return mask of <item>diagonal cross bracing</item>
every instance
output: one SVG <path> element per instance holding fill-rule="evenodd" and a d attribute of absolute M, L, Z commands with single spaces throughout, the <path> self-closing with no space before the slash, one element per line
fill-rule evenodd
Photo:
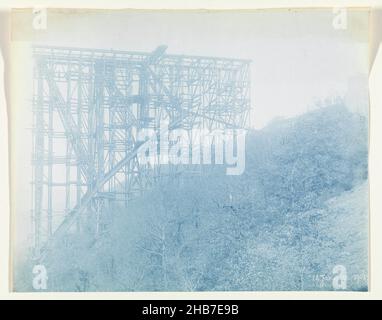
<path fill-rule="evenodd" d="M 81 135 L 70 111 L 71 105 L 64 100 L 60 91 L 57 86 L 57 85 L 52 76 L 52 71 L 48 69 L 46 64 L 41 63 L 39 72 L 45 75 L 49 90 L 50 97 L 54 106 L 57 110 L 69 141 L 76 154 L 78 159 L 83 159 L 85 165 L 80 167 L 86 180 L 93 175 L 94 171 L 91 162 L 92 160 L 87 152 L 86 148 L 81 139 Z M 87 168 L 87 171 L 84 169 Z"/>

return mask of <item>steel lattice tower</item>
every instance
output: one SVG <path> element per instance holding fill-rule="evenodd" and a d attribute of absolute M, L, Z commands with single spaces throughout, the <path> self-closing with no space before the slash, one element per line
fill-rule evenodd
<path fill-rule="evenodd" d="M 32 217 L 35 255 L 39 256 L 51 241 L 75 228 L 88 228 L 86 218 L 90 213 L 97 221 L 94 232 L 98 233 L 102 225 L 100 214 L 106 202 L 123 201 L 126 206 L 130 199 L 139 195 L 161 176 L 160 167 L 141 165 L 136 153 L 140 145 L 136 140 L 136 130 L 143 128 L 160 129 L 160 121 L 167 119 L 170 130 L 176 128 L 190 129 L 195 128 L 205 128 L 211 130 L 218 128 L 243 128 L 247 126 L 250 108 L 250 61 L 222 58 L 165 54 L 166 46 L 161 46 L 151 53 L 53 47 L 34 47 L 34 86 L 33 109 L 34 113 L 33 148 L 33 200 Z"/>

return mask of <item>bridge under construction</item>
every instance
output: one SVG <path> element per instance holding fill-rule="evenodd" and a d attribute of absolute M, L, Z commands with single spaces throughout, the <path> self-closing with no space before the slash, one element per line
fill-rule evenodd
<path fill-rule="evenodd" d="M 181 128 L 185 130 L 200 129 L 239 129 L 248 127 L 250 108 L 250 60 L 198 56 L 172 55 L 166 53 L 166 46 L 160 46 L 152 52 L 131 52 L 107 50 L 54 47 L 37 47 L 33 48 L 34 62 L 33 125 L 33 185 L 32 200 L 33 247 L 35 257 L 40 258 L 44 256 L 53 242 L 63 236 L 86 229 L 97 235 L 103 230 L 103 208 L 111 203 L 120 202 L 125 206 L 148 189 L 163 175 L 176 175 L 176 169 L 164 171 L 161 165 L 143 164 L 137 154 L 143 143 L 137 139 L 137 130 L 148 127 L 158 133 L 161 129 L 161 121 L 168 121 L 168 131 Z"/>

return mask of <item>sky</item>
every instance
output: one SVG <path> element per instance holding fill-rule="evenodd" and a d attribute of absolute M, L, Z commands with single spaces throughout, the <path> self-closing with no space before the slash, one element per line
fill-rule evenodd
<path fill-rule="evenodd" d="M 38 44 L 79 47 L 99 48 L 151 52 L 158 46 L 163 44 L 168 46 L 167 52 L 173 54 L 200 55 L 248 59 L 252 60 L 251 69 L 252 88 L 251 92 L 252 104 L 251 123 L 254 128 L 261 129 L 275 117 L 289 117 L 308 111 L 317 100 L 336 95 L 345 96 L 350 83 L 357 79 L 365 79 L 368 72 L 368 11 L 346 11 L 346 24 L 344 29 L 337 29 L 332 25 L 339 14 L 330 9 L 312 9 L 310 10 L 268 10 L 227 12 L 219 11 L 186 12 L 182 11 L 173 12 L 113 11 L 47 11 L 47 30 L 33 31 L 30 21 L 33 17 L 30 11 L 20 11 L 13 20 L 15 27 L 14 38 Z"/>

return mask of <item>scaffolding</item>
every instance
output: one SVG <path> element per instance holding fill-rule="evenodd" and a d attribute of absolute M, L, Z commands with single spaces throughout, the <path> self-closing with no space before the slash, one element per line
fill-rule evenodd
<path fill-rule="evenodd" d="M 161 167 L 140 163 L 137 153 L 142 143 L 137 141 L 136 132 L 141 128 L 150 128 L 156 131 L 161 130 L 161 122 L 165 120 L 169 123 L 169 130 L 180 128 L 188 130 L 199 128 L 211 130 L 222 128 L 244 128 L 248 124 L 250 108 L 250 60 L 166 54 L 166 46 L 160 46 L 150 53 L 55 47 L 34 47 L 33 146 L 33 206 L 32 211 L 34 252 L 37 257 L 41 256 L 51 243 L 65 234 L 90 228 L 96 235 L 102 228 L 102 211 L 105 206 L 120 200 L 126 207 L 130 200 L 142 194 L 161 176 Z"/>

